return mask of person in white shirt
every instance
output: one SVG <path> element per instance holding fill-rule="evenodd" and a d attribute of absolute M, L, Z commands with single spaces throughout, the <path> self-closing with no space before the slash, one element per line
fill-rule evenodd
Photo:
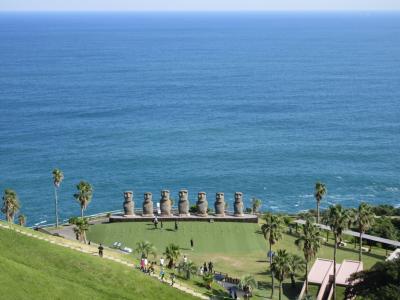
<path fill-rule="evenodd" d="M 162 256 L 160 259 L 160 266 L 163 267 L 164 265 L 164 259 Z"/>
<path fill-rule="evenodd" d="M 187 263 L 187 258 L 185 254 L 183 259 L 185 264 Z"/>

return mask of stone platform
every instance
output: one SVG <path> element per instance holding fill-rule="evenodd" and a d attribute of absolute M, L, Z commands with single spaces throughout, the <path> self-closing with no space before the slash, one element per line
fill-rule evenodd
<path fill-rule="evenodd" d="M 245 214 L 242 216 L 235 216 L 231 213 L 221 217 L 210 214 L 210 215 L 204 217 L 195 215 L 185 216 L 174 215 L 170 216 L 157 216 L 158 221 L 189 221 L 212 222 L 233 222 L 254 223 L 258 223 L 258 216 L 255 215 Z M 109 223 L 118 222 L 152 222 L 154 219 L 154 217 L 145 217 L 141 215 L 132 215 L 128 216 L 121 214 L 117 215 L 113 215 L 109 217 Z"/>

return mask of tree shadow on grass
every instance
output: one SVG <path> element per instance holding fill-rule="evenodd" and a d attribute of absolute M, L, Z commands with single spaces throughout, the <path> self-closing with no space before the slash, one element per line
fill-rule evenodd
<path fill-rule="evenodd" d="M 284 283 L 283 284 L 283 294 L 289 299 L 296 299 L 300 292 L 302 287 L 302 282 L 296 282 L 296 286 L 294 287 L 293 288 L 290 282 L 286 282 Z M 271 294 L 272 290 L 271 286 L 272 288 L 271 282 L 258 282 L 258 290 L 255 291 L 254 295 L 261 298 L 265 299 L 272 299 Z M 276 296 L 279 292 L 279 284 L 276 280 L 274 286 L 275 286 L 274 295 Z"/>
<path fill-rule="evenodd" d="M 263 276 L 267 275 L 271 275 L 271 274 L 270 270 L 265 270 L 267 271 L 262 271 L 255 274 L 258 275 L 263 275 Z"/>
<path fill-rule="evenodd" d="M 207 289 L 205 285 L 204 284 L 199 282 L 195 282 L 195 285 L 201 288 L 205 288 L 206 290 L 204 294 L 209 297 L 213 299 L 231 299 L 229 296 L 228 292 L 227 292 L 223 290 L 218 290 L 212 287 L 211 289 Z"/>
<path fill-rule="evenodd" d="M 283 283 L 283 294 L 289 299 L 297 299 L 298 295 L 300 294 L 303 283 L 301 282 L 296 282 L 296 284 L 294 288 L 290 282 L 285 282 L 287 283 Z"/>
<path fill-rule="evenodd" d="M 254 295 L 260 298 L 265 299 L 263 298 L 271 299 L 271 282 L 260 282 L 259 280 L 258 284 L 258 288 L 254 293 Z"/>

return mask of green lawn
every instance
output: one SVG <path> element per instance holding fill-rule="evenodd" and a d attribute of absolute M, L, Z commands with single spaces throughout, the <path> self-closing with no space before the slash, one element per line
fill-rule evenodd
<path fill-rule="evenodd" d="M 181 252 L 198 265 L 206 261 L 213 261 L 216 270 L 227 273 L 231 276 L 239 278 L 246 274 L 253 274 L 260 283 L 259 289 L 255 291 L 255 299 L 270 299 L 271 291 L 271 279 L 269 273 L 269 266 L 266 255 L 267 245 L 262 235 L 258 224 L 218 222 L 213 223 L 201 222 L 180 222 L 178 231 L 174 231 L 174 222 L 164 222 L 164 229 L 155 230 L 153 224 L 141 222 L 101 224 L 91 226 L 88 236 L 90 240 L 110 245 L 117 240 L 129 247 L 134 248 L 137 242 L 146 240 L 151 242 L 156 246 L 159 257 L 164 252 L 166 245 L 172 242 L 178 244 L 181 248 Z M 295 235 L 285 233 L 282 240 L 273 246 L 273 250 L 282 249 L 302 256 L 302 252 L 294 245 Z M 363 254 L 364 267 L 369 268 L 378 261 L 384 259 L 385 250 L 374 248 L 371 254 Z M 288 279 L 284 284 L 284 299 L 295 299 L 302 287 L 303 274 L 299 274 L 296 288 L 292 289 Z M 358 259 L 358 251 L 349 244 L 347 248 L 338 250 L 337 256 L 339 263 L 344 259 Z M 323 245 L 317 256 L 321 258 L 333 259 L 333 248 L 331 239 L 327 245 Z M 190 238 L 194 239 L 195 246 L 193 251 L 190 250 Z M 273 300 L 278 298 L 277 288 Z M 131 258 L 137 260 L 137 254 Z"/>
<path fill-rule="evenodd" d="M 0 298 L 9 300 L 32 299 L 183 299 L 197 299 L 191 296 L 170 287 L 127 267 L 114 262 L 85 254 L 22 235 L 17 232 L 0 228 Z"/>

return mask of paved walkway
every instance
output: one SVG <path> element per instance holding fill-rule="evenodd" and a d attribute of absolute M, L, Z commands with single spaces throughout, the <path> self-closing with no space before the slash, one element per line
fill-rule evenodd
<path fill-rule="evenodd" d="M 47 236 L 44 234 L 35 231 L 29 232 L 31 230 L 25 229 L 21 229 L 20 226 L 14 224 L 12 225 L 7 224 L 0 222 L 0 227 L 5 229 L 12 230 L 24 235 L 41 240 L 64 247 L 69 248 L 73 250 L 92 255 L 98 256 L 98 251 L 97 247 L 79 243 L 74 241 L 49 235 Z M 191 295 L 205 300 L 209 300 L 210 298 L 187 287 L 183 285 L 180 281 L 176 281 L 173 287 Z M 108 254 L 104 254 L 103 258 L 125 265 L 131 268 L 135 268 L 134 264 L 127 261 L 118 257 L 121 254 L 113 253 Z M 152 274 L 151 276 L 158 279 L 158 277 L 156 274 Z"/>
<path fill-rule="evenodd" d="M 369 240 L 381 243 L 386 244 L 397 247 L 400 247 L 400 241 L 392 240 L 379 237 L 371 235 L 366 234 L 362 234 L 363 241 L 364 240 Z M 349 235 L 355 237 L 359 237 L 359 232 L 349 230 L 345 230 L 342 234 Z M 315 224 L 321 229 L 330 231 L 332 229 L 328 226 L 323 224 Z M 305 220 L 296 220 L 295 223 L 300 224 L 300 225 L 305 224 Z"/>

